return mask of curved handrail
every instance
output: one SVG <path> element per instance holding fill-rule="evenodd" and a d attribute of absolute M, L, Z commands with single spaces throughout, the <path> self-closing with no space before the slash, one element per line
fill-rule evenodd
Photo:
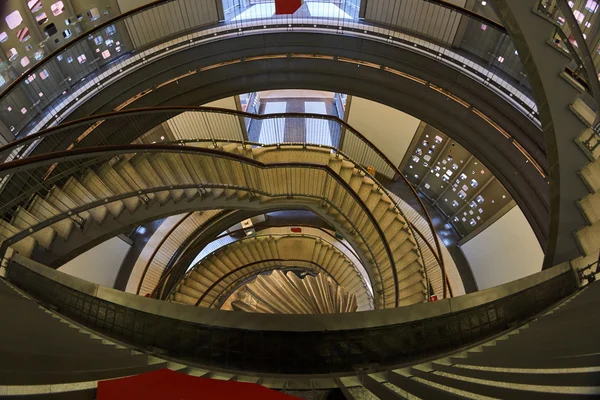
<path fill-rule="evenodd" d="M 42 165 L 52 164 L 58 161 L 72 160 L 92 157 L 96 155 L 102 155 L 105 159 L 123 154 L 167 152 L 196 154 L 235 160 L 242 163 L 264 169 L 273 169 L 290 167 L 307 168 L 322 170 L 348 193 L 359 206 L 377 234 L 381 238 L 381 242 L 389 261 L 394 281 L 395 301 L 395 307 L 399 307 L 399 280 L 392 252 L 381 228 L 371 212 L 357 193 L 353 191 L 349 184 L 345 181 L 328 166 L 308 163 L 292 162 L 267 164 L 239 155 L 212 149 L 155 144 L 157 145 L 132 144 L 128 145 L 104 146 L 89 148 L 78 148 L 34 156 L 24 159 L 12 161 L 8 163 L 0 164 L 0 177 L 13 173 L 32 169 Z M 352 221 L 348 221 L 357 234 L 363 236 L 355 227 Z M 2 247 L 9 241 L 18 236 L 16 235 L 3 242 Z M 172 190 L 171 186 L 162 190 Z M 197 188 L 199 185 L 186 185 Z M 377 263 L 375 256 L 372 261 Z M 28 229 L 25 233 L 30 233 Z M 258 191 L 253 189 L 254 193 Z M 140 194 L 145 191 L 139 191 Z M 105 202 L 101 201 L 99 205 Z"/>
<path fill-rule="evenodd" d="M 319 114 L 293 113 L 263 114 L 254 114 L 241 111 L 210 107 L 189 107 L 154 107 L 126 110 L 83 118 L 37 133 L 0 147 L 0 153 L 5 152 L 28 141 L 33 141 L 56 134 L 70 128 L 95 122 L 133 115 L 141 115 L 149 113 L 164 112 L 182 113 L 187 111 L 194 112 L 208 112 L 231 115 L 259 120 L 279 118 L 311 118 L 329 120 L 339 124 L 342 128 L 350 131 L 381 158 L 396 175 L 401 178 L 411 191 L 417 201 L 431 232 L 443 275 L 446 276 L 445 266 L 441 250 L 441 246 L 438 239 L 430 216 L 422 200 L 411 183 L 391 160 L 365 136 L 349 124 L 338 117 Z M 395 203 L 396 209 L 402 214 L 400 207 Z M 181 139 L 172 143 L 182 143 Z M 95 129 L 99 126 L 92 124 Z"/>
<path fill-rule="evenodd" d="M 52 59 L 76 43 L 87 38 L 88 36 L 98 32 L 105 28 L 129 17 L 130 16 L 161 5 L 178 1 L 179 0 L 156 0 L 115 16 L 98 25 L 93 28 L 83 32 L 47 55 L 37 63 L 18 77 L 0 92 L 0 98 L 4 97 L 7 93 L 23 81 L 33 73 L 38 73 L 43 66 Z M 443 7 L 477 20 L 485 24 L 493 27 L 503 33 L 508 34 L 504 26 L 490 19 L 471 10 L 466 9 L 442 0 L 422 0 L 429 3 L 436 4 Z"/>
<path fill-rule="evenodd" d="M 301 233 L 299 234 L 290 233 L 286 234 L 280 233 L 270 233 L 266 232 L 268 233 L 259 234 L 249 237 L 245 237 L 237 241 L 232 242 L 224 245 L 214 250 L 205 256 L 197 262 L 195 266 L 188 271 L 186 273 L 180 280 L 181 281 L 185 279 L 188 275 L 196 269 L 196 267 L 209 257 L 214 255 L 218 252 L 222 251 L 229 246 L 243 242 L 247 240 L 251 240 L 255 239 L 259 237 L 292 237 L 296 238 L 303 237 L 308 237 L 312 238 L 319 239 L 327 243 L 333 248 L 339 251 L 347 258 L 349 258 L 342 252 L 331 242 L 322 237 L 312 234 Z M 166 298 L 170 297 L 175 289 L 174 288 L 166 295 L 165 299 Z M 330 236 L 335 238 L 334 236 L 327 232 L 326 233 Z M 285 225 L 281 227 L 288 227 L 291 225 Z M 354 264 L 353 262 L 350 263 Z M 195 304 L 198 305 L 199 303 Z"/>
<path fill-rule="evenodd" d="M 147 272 L 151 264 L 158 252 L 161 248 L 165 242 L 176 229 L 191 216 L 195 212 L 189 212 L 175 224 L 173 226 L 169 231 L 165 233 L 159 244 L 158 244 L 149 258 L 145 266 L 141 277 L 140 278 L 136 292 L 138 296 Z"/>
<path fill-rule="evenodd" d="M 313 265 L 328 275 L 335 283 L 339 285 L 339 283 L 327 270 L 317 263 L 313 261 L 309 260 L 295 259 L 291 259 L 271 258 L 269 259 L 259 260 L 245 265 L 237 268 L 229 272 L 221 277 L 211 284 L 211 286 L 207 288 L 193 306 L 197 307 L 208 294 L 211 291 L 220 283 L 230 276 L 242 270 L 250 267 L 255 265 L 270 262 L 304 262 Z M 266 270 L 278 269 L 272 267 Z M 214 303 L 214 300 L 210 306 L 211 308 Z M 254 271 L 258 274 L 261 273 L 258 271 Z"/>
<path fill-rule="evenodd" d="M 579 50 L 581 52 L 580 59 L 585 69 L 591 91 L 598 108 L 600 108 L 600 82 L 598 78 L 598 73 L 593 63 L 590 50 L 585 40 L 583 33 L 580 28 L 579 24 L 566 0 L 558 0 L 558 6 L 563 14 L 568 25 L 577 43 L 581 43 Z M 598 123 L 599 119 L 598 113 L 596 113 L 593 125 L 594 126 Z"/>
<path fill-rule="evenodd" d="M 301 266 L 302 261 L 296 261 L 294 262 L 301 265 L 294 266 L 288 266 L 284 265 L 289 262 L 286 260 L 280 262 L 281 266 L 273 268 L 274 267 L 264 267 L 243 275 L 232 283 L 226 286 L 225 290 L 222 290 L 220 295 L 216 297 L 208 306 L 207 308 L 215 308 L 219 309 L 227 299 L 249 279 L 253 279 L 264 272 L 268 272 L 274 270 L 282 270 L 292 268 L 301 269 L 305 269 L 310 271 L 310 268 Z"/>
<path fill-rule="evenodd" d="M 193 259 L 199 251 L 200 251 L 207 246 L 201 244 L 191 249 L 186 249 L 186 254 L 177 260 L 177 262 L 170 266 L 168 270 L 164 271 L 159 281 L 149 296 L 154 297 L 158 289 L 169 277 L 174 270 L 179 266 L 181 262 L 193 261 Z M 333 238 L 336 236 L 324 228 L 316 225 L 304 224 L 296 224 L 292 225 L 288 224 L 277 224 L 273 225 L 264 226 L 264 229 L 292 227 L 303 227 L 317 229 L 330 236 Z M 218 240 L 224 237 L 232 235 L 246 230 L 244 228 L 229 231 L 214 238 L 210 243 Z M 340 241 L 340 243 L 358 259 L 360 258 L 351 247 Z M 180 278 L 184 280 L 184 277 Z"/>

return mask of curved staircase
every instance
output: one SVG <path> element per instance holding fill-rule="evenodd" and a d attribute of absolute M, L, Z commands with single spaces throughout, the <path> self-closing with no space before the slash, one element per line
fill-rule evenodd
<path fill-rule="evenodd" d="M 283 262 L 291 266 L 298 264 L 316 273 L 324 273 L 333 279 L 337 284 L 356 297 L 359 311 L 372 309 L 372 301 L 370 293 L 356 267 L 343 253 L 330 243 L 318 237 L 291 234 L 286 236 L 269 235 L 247 238 L 222 247 L 203 259 L 191 269 L 171 297 L 172 301 L 190 305 L 205 307 L 217 307 L 227 298 L 220 298 L 223 293 L 231 292 L 230 288 L 262 272 L 280 268 Z M 418 293 L 422 288 L 417 284 L 414 290 Z M 410 295 L 406 295 L 406 303 L 410 302 Z"/>

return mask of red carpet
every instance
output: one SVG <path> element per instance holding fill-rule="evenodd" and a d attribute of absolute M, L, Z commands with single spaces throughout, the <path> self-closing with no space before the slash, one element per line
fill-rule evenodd
<path fill-rule="evenodd" d="M 97 400 L 170 400 L 223 399 L 243 399 L 289 400 L 297 398 L 255 384 L 215 380 L 207 378 L 194 377 L 167 369 L 162 369 L 147 373 L 124 378 L 98 382 Z"/>
<path fill-rule="evenodd" d="M 275 14 L 279 15 L 282 14 L 292 14 L 298 10 L 302 4 L 302 0 L 275 0 Z"/>

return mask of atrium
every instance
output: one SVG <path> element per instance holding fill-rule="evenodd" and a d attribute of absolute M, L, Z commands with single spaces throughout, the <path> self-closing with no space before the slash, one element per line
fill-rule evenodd
<path fill-rule="evenodd" d="M 350 399 L 567 398 L 600 396 L 600 282 L 600 101 L 600 0 L 96 0 L 7 0 L 0 10 L 0 318 L 0 397 L 9 399 L 258 398 Z"/>

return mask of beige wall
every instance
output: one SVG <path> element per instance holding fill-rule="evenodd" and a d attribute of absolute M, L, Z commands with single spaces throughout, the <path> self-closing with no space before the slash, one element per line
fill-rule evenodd
<path fill-rule="evenodd" d="M 208 103 L 201 105 L 203 106 L 208 107 L 225 108 L 223 109 L 237 110 L 236 106 L 236 102 L 234 97 L 230 97 L 218 100 Z"/>
<path fill-rule="evenodd" d="M 123 13 L 150 3 L 155 0 L 118 0 L 118 4 L 121 11 L 121 13 Z"/>
<path fill-rule="evenodd" d="M 117 275 L 123 260 L 130 249 L 130 245 L 118 237 L 113 237 L 73 259 L 59 268 L 57 270 L 71 275 L 103 286 L 112 287 Z"/>
<path fill-rule="evenodd" d="M 460 247 L 469 262 L 479 289 L 484 289 L 503 284 L 541 271 L 544 255 L 533 231 L 519 207 L 515 206 L 507 213 L 482 232 Z"/>
<path fill-rule="evenodd" d="M 348 123 L 366 137 L 392 161 L 397 167 L 401 162 L 405 153 L 411 142 L 419 126 L 420 120 L 398 110 L 372 101 L 357 97 L 352 97 L 351 103 L 348 116 Z"/>

